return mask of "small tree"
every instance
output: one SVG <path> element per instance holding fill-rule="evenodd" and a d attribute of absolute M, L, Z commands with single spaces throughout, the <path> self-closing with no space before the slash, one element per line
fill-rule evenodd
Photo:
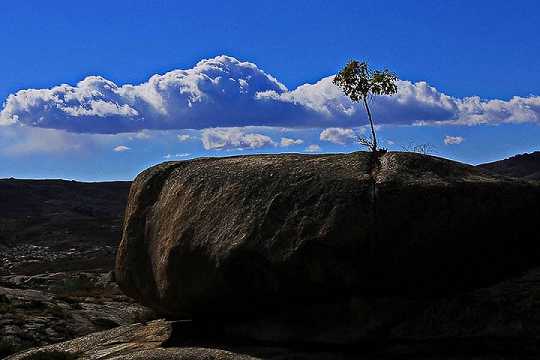
<path fill-rule="evenodd" d="M 396 84 L 397 76 L 388 70 L 378 71 L 369 69 L 367 62 L 359 62 L 355 60 L 351 60 L 347 64 L 334 78 L 333 83 L 342 89 L 343 92 L 354 102 L 363 102 L 366 110 L 371 128 L 371 140 L 364 139 L 360 139 L 360 143 L 370 148 L 373 153 L 377 152 L 377 142 L 374 124 L 368 102 L 372 95 L 394 95 L 397 91 L 397 86 Z"/>

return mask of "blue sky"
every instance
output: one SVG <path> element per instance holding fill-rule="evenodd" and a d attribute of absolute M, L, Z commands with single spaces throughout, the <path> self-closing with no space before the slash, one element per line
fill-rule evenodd
<path fill-rule="evenodd" d="M 398 97 L 374 100 L 374 115 L 384 147 L 398 150 L 412 142 L 433 144 L 434 154 L 474 164 L 540 148 L 540 42 L 538 36 L 540 5 L 533 1 L 508 2 L 504 1 L 369 1 L 221 2 L 133 1 L 53 2 L 27 1 L 0 3 L 0 104 L 0 177 L 61 178 L 84 180 L 130 179 L 147 166 L 163 161 L 201 156 L 219 156 L 265 152 L 344 152 L 356 149 L 350 131 L 364 132 L 365 114 L 333 90 L 329 78 L 350 58 L 366 60 L 376 68 L 389 67 L 402 79 Z M 18 93 L 27 89 L 42 89 Z"/>

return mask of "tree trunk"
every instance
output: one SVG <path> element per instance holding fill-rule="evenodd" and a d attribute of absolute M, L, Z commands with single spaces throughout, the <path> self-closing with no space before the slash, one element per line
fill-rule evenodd
<path fill-rule="evenodd" d="M 371 147 L 372 152 L 376 152 L 377 150 L 377 144 L 376 135 L 373 122 L 371 113 L 367 102 L 367 98 L 365 97 L 363 97 L 363 102 L 365 106 L 368 115 L 369 123 L 370 121 L 372 140 L 372 149 Z"/>

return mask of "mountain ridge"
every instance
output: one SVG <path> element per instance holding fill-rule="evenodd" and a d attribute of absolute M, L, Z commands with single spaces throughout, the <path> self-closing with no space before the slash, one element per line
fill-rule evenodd
<path fill-rule="evenodd" d="M 536 152 L 529 153 L 517 154 L 508 158 L 491 162 L 478 165 L 478 167 L 488 171 L 502 175 L 520 178 L 524 178 L 528 180 L 540 180 L 540 151 L 534 151 Z"/>

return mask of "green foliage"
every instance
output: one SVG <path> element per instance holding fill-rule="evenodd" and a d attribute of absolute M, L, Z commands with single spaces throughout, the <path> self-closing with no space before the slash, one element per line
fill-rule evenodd
<path fill-rule="evenodd" d="M 333 83 L 342 89 L 343 92 L 354 102 L 363 102 L 367 112 L 371 128 L 371 140 L 365 139 L 360 139 L 360 144 L 367 146 L 375 153 L 377 150 L 377 143 L 374 125 L 368 103 L 368 98 L 373 95 L 394 95 L 397 91 L 397 76 L 393 73 L 386 69 L 382 71 L 374 70 L 369 69 L 367 62 L 361 62 L 354 60 L 350 60 L 347 64 L 334 78 Z"/>
<path fill-rule="evenodd" d="M 333 83 L 341 88 L 344 92 L 352 101 L 357 102 L 363 101 L 371 95 L 394 95 L 397 91 L 397 86 L 396 84 L 397 76 L 393 73 L 386 69 L 382 71 L 374 70 L 369 69 L 367 62 L 360 62 L 355 60 L 351 60 L 347 64 L 334 78 Z"/>

